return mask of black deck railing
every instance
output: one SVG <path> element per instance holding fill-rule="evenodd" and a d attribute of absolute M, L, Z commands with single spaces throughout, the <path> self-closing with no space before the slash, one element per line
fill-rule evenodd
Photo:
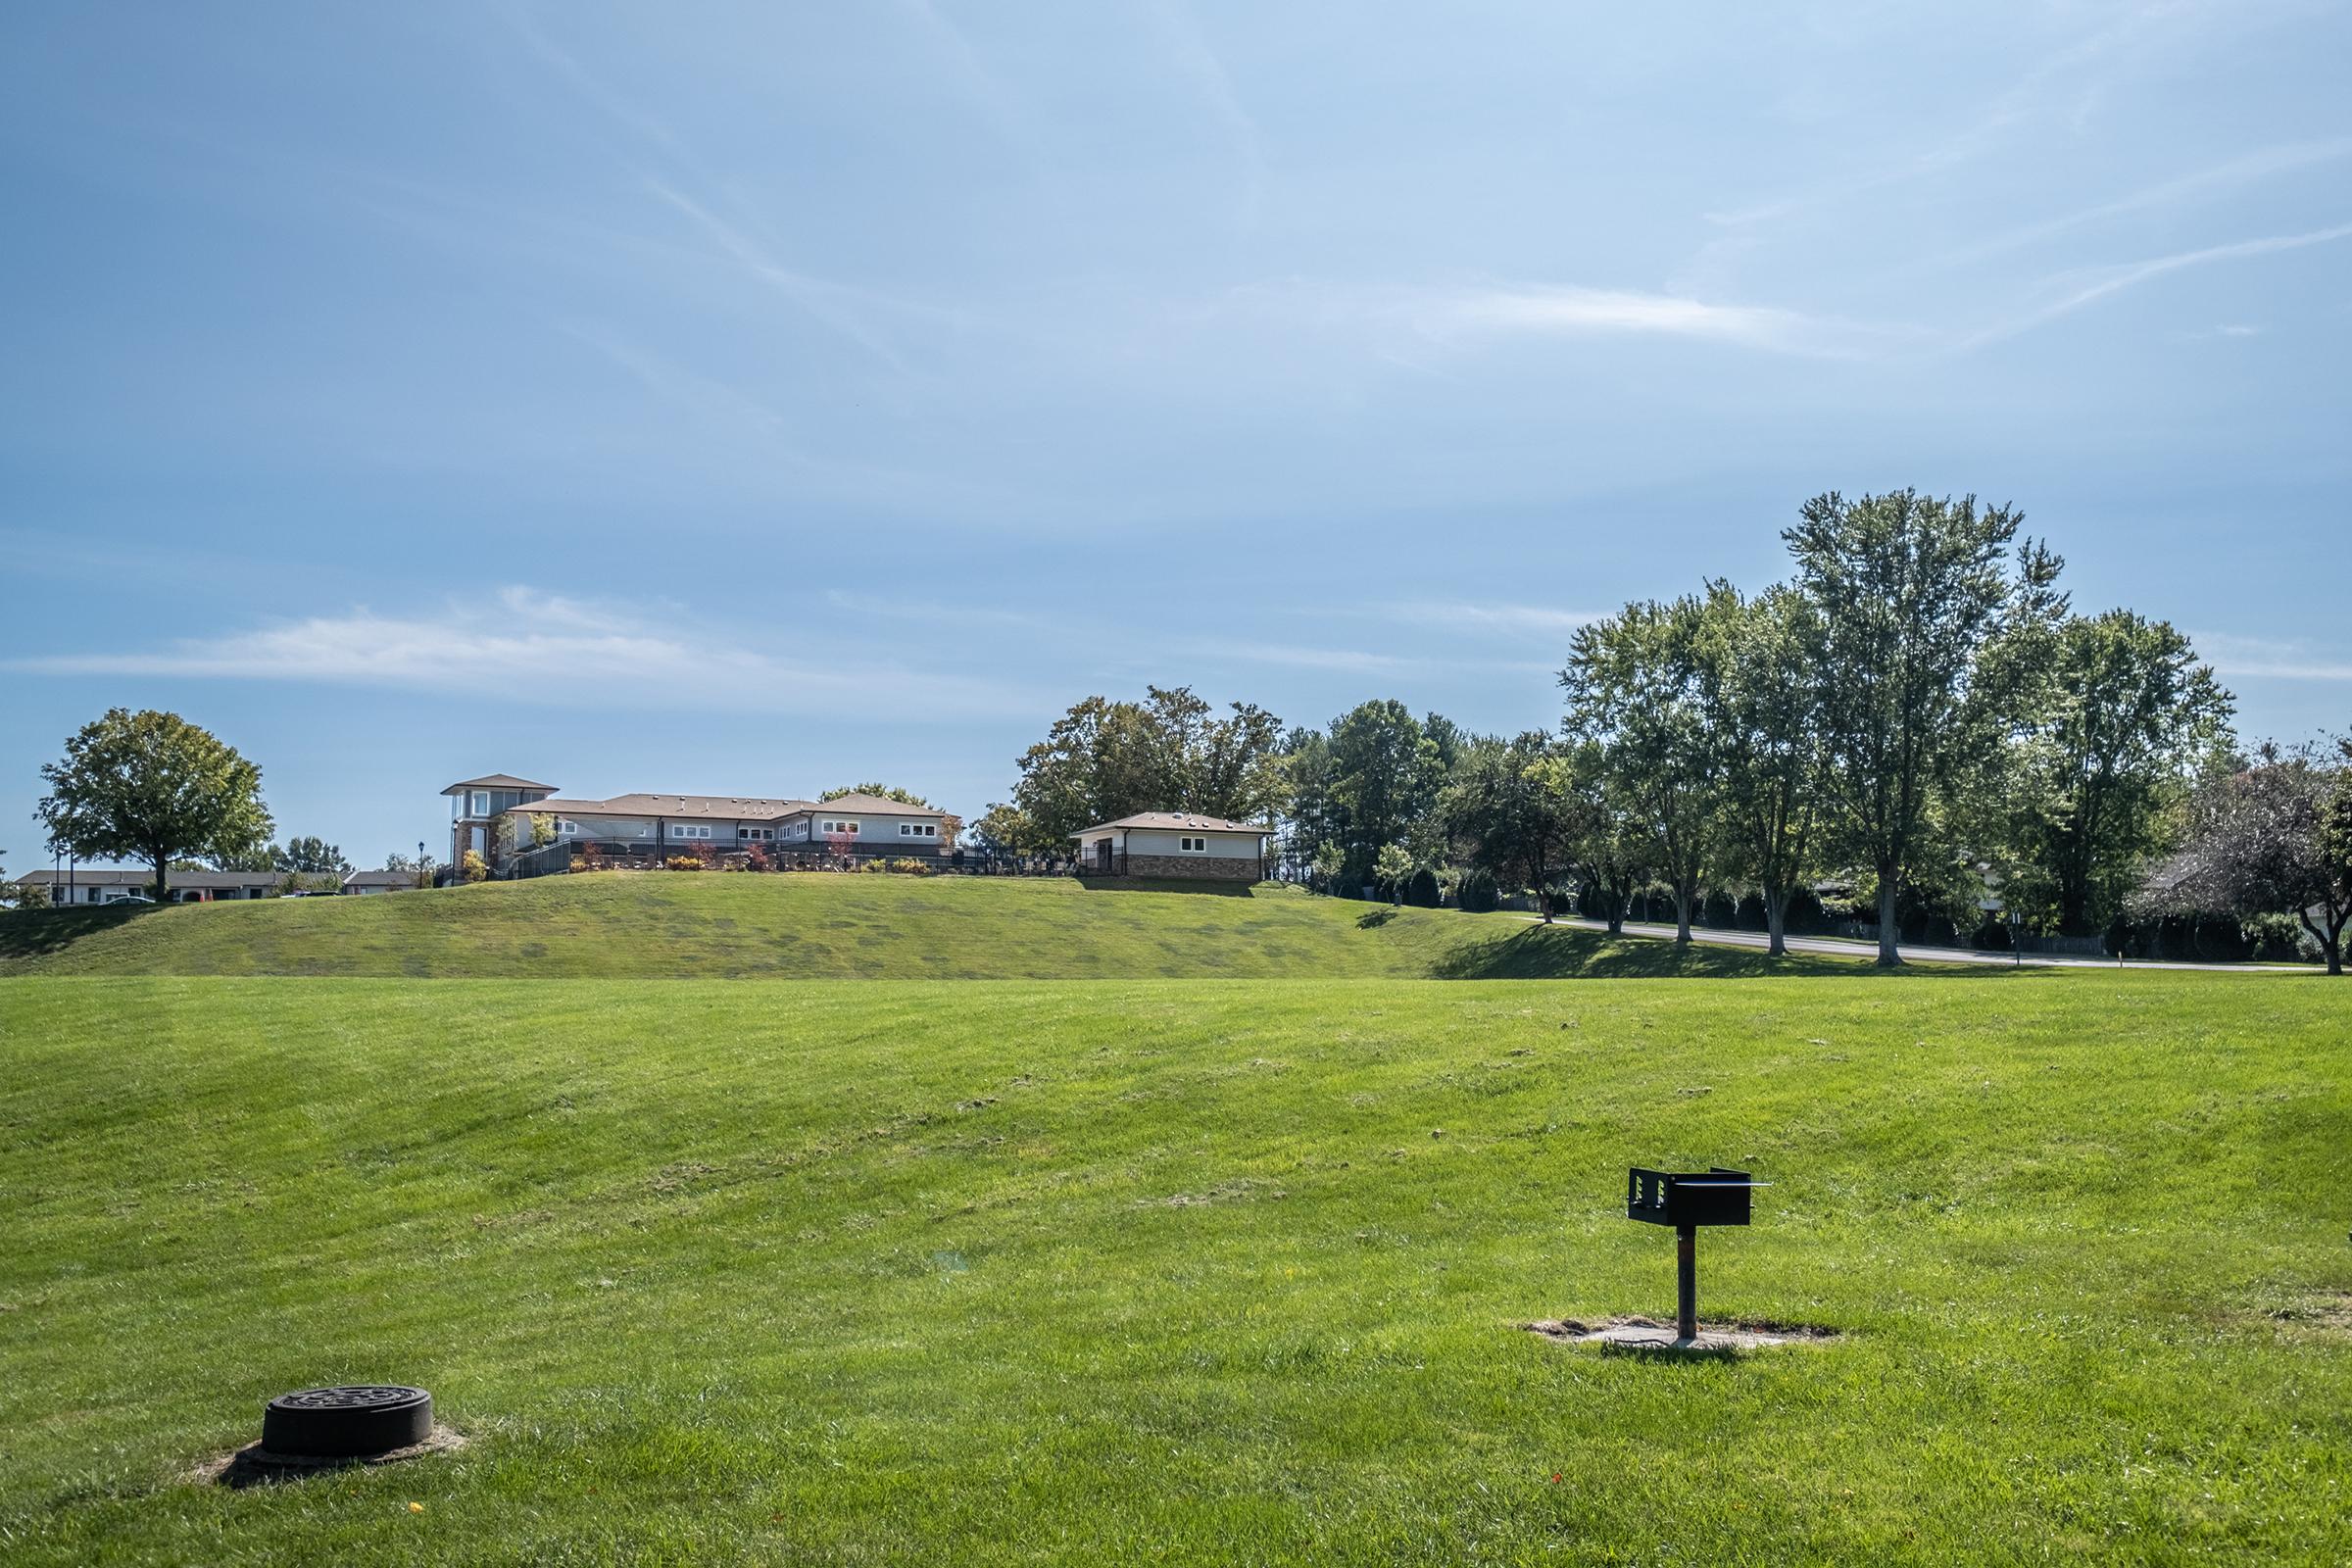
<path fill-rule="evenodd" d="M 1067 857 L 997 855 L 973 850 L 920 851 L 909 848 L 837 853 L 824 844 L 736 843 L 658 846 L 650 841 L 616 842 L 568 840 L 513 851 L 503 857 L 495 874 L 504 879 L 527 879 L 584 869 L 664 869 L 672 858 L 694 858 L 716 870 L 860 870 L 869 864 L 915 860 L 928 875 L 1066 876 L 1077 874 L 1125 875 L 1125 855 L 1114 856 L 1115 869 L 1098 870 L 1092 858 L 1083 864 Z"/>

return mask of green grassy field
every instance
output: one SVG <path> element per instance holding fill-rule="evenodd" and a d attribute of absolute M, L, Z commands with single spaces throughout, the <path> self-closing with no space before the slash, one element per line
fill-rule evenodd
<path fill-rule="evenodd" d="M 145 908 L 0 914 L 0 973 L 464 977 L 1145 978 L 1316 976 L 1475 978 L 1848 972 L 1844 960 L 1812 958 L 1775 964 L 1756 955 L 1703 948 L 1681 954 L 1653 941 L 1615 942 L 1559 928 L 1536 930 L 1521 916 L 1391 907 L 1310 896 L 1295 888 L 1167 891 L 1052 879 L 733 874 L 604 873 L 363 898 L 326 898 Z"/>
<path fill-rule="evenodd" d="M 2031 972 L 1651 982 L 568 983 L 21 978 L 0 984 L 0 1561 L 49 1563 L 1230 1563 L 2339 1562 L 2352 1555 L 2351 992 L 2315 979 Z M 1542 1343 L 1517 1323 L 1671 1306 L 1671 1238 L 1622 1217 L 1625 1164 L 1747 1162 L 1772 1181 L 1753 1228 L 1701 1241 L 1707 1311 L 1835 1326 L 1843 1344 L 1670 1365 Z M 178 1480 L 194 1462 L 252 1438 L 267 1395 L 323 1381 L 425 1383 L 471 1446 L 420 1463 L 236 1494 Z M 149 915 L 210 939 L 219 909 Z"/>

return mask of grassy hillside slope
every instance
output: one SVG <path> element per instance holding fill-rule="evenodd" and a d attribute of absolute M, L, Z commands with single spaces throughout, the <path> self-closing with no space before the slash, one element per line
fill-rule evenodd
<path fill-rule="evenodd" d="M 291 900 L 153 908 L 0 914 L 0 973 L 468 977 L 734 977 L 763 975 L 826 978 L 1446 977 L 1846 972 L 1843 961 L 1813 958 L 1772 963 L 1755 955 L 1703 949 L 1680 956 L 1654 942 L 1617 942 L 1562 929 L 1535 930 L 1521 917 L 1381 906 L 1314 897 L 1296 889 L 1156 891 L 1055 879 L 736 874 L 605 873 L 371 897 Z"/>
<path fill-rule="evenodd" d="M 2352 1552 L 2352 1254 L 2342 1240 L 2352 1064 L 2334 988 L 2222 976 L 2024 976 L 1476 986 L 1361 982 L 664 985 L 22 979 L 0 987 L 0 1555 L 12 1563 L 593 1562 L 2334 1562 Z M 1754 1227 L 1700 1242 L 1708 1313 L 1803 1320 L 1843 1330 L 1845 1343 L 1713 1364 L 1658 1364 L 1544 1344 L 1515 1323 L 1671 1305 L 1671 1237 L 1622 1217 L 1625 1164 L 1748 1162 L 1770 1180 Z M 267 1395 L 315 1382 L 420 1381 L 474 1441 L 458 1455 L 259 1493 L 181 1485 L 186 1465 L 251 1438 Z"/>

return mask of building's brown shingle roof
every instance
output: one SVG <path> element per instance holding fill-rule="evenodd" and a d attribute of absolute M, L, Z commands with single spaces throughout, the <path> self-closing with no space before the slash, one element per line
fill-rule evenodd
<path fill-rule="evenodd" d="M 553 797 L 509 808 L 506 814 L 596 815 L 699 820 L 769 821 L 798 814 L 822 812 L 860 815 L 894 815 L 936 820 L 947 813 L 870 795 L 842 796 L 822 803 L 796 799 L 635 794 L 599 800 Z"/>
<path fill-rule="evenodd" d="M 1272 833 L 1272 828 L 1264 824 L 1236 821 L 1188 812 L 1145 811 L 1096 825 L 1069 836 L 1074 838 L 1110 829 L 1149 828 L 1246 833 L 1262 835 Z"/>
<path fill-rule="evenodd" d="M 522 779 L 513 775 L 500 773 L 458 782 L 447 787 L 442 793 L 446 795 L 472 789 L 554 790 L 555 786 Z"/>
<path fill-rule="evenodd" d="M 614 816 L 688 819 L 766 821 L 813 809 L 813 803 L 799 800 L 738 797 L 708 797 L 636 793 L 601 800 L 553 797 L 509 808 L 505 814 L 536 814 Z"/>

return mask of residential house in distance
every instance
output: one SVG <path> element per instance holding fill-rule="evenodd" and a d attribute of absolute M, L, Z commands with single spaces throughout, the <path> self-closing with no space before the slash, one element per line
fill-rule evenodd
<path fill-rule="evenodd" d="M 458 867 L 468 851 L 481 857 L 487 864 L 498 856 L 497 825 L 501 813 L 521 803 L 543 799 L 554 794 L 554 787 L 502 773 L 457 782 L 440 793 L 452 800 L 452 833 L 449 865 Z"/>
<path fill-rule="evenodd" d="M 453 849 L 472 849 L 495 868 L 507 858 L 531 851 L 544 832 L 551 853 L 568 854 L 592 845 L 612 858 L 660 858 L 701 852 L 765 851 L 812 856 L 834 850 L 866 857 L 939 858 L 953 850 L 946 812 L 875 796 L 852 794 L 823 802 L 795 798 L 730 797 L 636 793 L 601 799 L 558 797 L 553 788 L 506 773 L 452 785 L 442 793 L 453 798 Z"/>
<path fill-rule="evenodd" d="M 1084 874 L 1253 883 L 1268 876 L 1266 846 L 1272 827 L 1184 812 L 1149 811 L 1095 825 L 1072 835 Z"/>
<path fill-rule="evenodd" d="M 362 896 L 376 895 L 417 888 L 418 882 L 417 873 L 407 870 L 355 870 L 343 877 L 339 891 L 345 895 Z"/>
<path fill-rule="evenodd" d="M 151 867 L 78 867 L 69 870 L 38 868 L 22 876 L 22 883 L 48 888 L 54 906 L 113 904 L 133 896 L 151 898 L 154 873 Z M 172 870 L 167 875 L 170 902 L 182 903 L 240 901 L 275 896 L 286 877 L 275 870 L 250 871 Z"/>

